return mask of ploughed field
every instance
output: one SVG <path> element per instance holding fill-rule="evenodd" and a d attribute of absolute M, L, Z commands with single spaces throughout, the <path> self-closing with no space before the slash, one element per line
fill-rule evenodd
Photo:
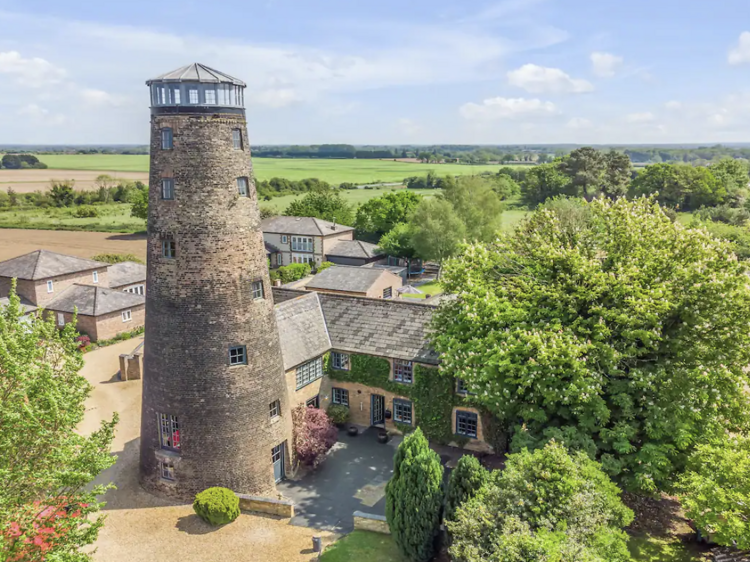
<path fill-rule="evenodd" d="M 0 229 L 0 261 L 2 261 L 40 249 L 87 258 L 103 253 L 111 253 L 134 254 L 145 262 L 146 258 L 146 234 L 122 234 L 98 232 L 83 232 L 40 230 Z"/>
<path fill-rule="evenodd" d="M 258 180 L 267 180 L 275 177 L 297 180 L 308 178 L 318 178 L 333 184 L 348 182 L 360 184 L 383 182 L 401 182 L 404 178 L 415 175 L 424 175 L 431 170 L 440 175 L 452 174 L 456 175 L 480 173 L 486 171 L 495 172 L 502 166 L 498 165 L 426 164 L 421 163 L 387 160 L 347 159 L 307 159 L 253 158 L 254 173 Z M 61 179 L 59 170 L 84 171 L 95 171 L 112 175 L 116 172 L 148 172 L 149 160 L 148 155 L 39 155 L 39 159 L 51 169 L 40 172 L 56 172 L 51 177 Z M 22 174 L 32 170 L 16 171 Z"/>

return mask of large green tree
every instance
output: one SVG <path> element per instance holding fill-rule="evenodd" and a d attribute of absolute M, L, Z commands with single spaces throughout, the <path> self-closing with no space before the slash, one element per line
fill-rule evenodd
<path fill-rule="evenodd" d="M 562 170 L 570 179 L 571 184 L 576 190 L 575 194 L 588 198 L 596 196 L 599 192 L 601 188 L 607 166 L 604 155 L 599 151 L 591 147 L 582 147 L 572 151 L 567 158 L 564 159 L 561 165 Z"/>
<path fill-rule="evenodd" d="M 389 232 L 399 223 L 406 223 L 413 212 L 420 203 L 422 196 L 412 191 L 406 190 L 398 190 L 383 195 L 363 203 L 357 210 L 354 225 L 360 237 L 376 242 L 384 235 Z"/>
<path fill-rule="evenodd" d="M 45 320 L 36 316 L 24 317 L 13 286 L 8 307 L 0 309 L 0 483 L 0 559 L 5 560 L 58 560 L 68 562 L 82 562 L 90 558 L 79 549 L 94 542 L 104 519 L 97 514 L 101 505 L 96 497 L 105 491 L 104 486 L 89 486 L 96 476 L 115 462 L 110 450 L 116 419 L 106 422 L 91 435 L 85 436 L 74 431 L 84 417 L 84 403 L 92 388 L 80 372 L 82 357 L 75 339 L 78 335 L 72 322 L 58 331 L 52 318 Z"/>
<path fill-rule="evenodd" d="M 627 155 L 613 150 L 611 150 L 604 155 L 605 170 L 603 175 L 601 189 L 604 194 L 610 198 L 615 199 L 626 195 L 630 186 L 632 171 L 632 167 L 630 159 Z"/>
<path fill-rule="evenodd" d="M 456 214 L 464 224 L 466 238 L 470 241 L 488 241 L 492 239 L 500 228 L 504 205 L 498 194 L 493 190 L 493 186 L 490 181 L 479 176 L 462 176 L 456 179 L 448 177 L 444 183 L 442 196 L 452 205 Z"/>
<path fill-rule="evenodd" d="M 434 553 L 435 540 L 439 531 L 440 515 L 443 499 L 443 469 L 438 455 L 430 447 L 420 428 L 406 437 L 399 447 L 394 458 L 394 473 L 386 488 L 386 516 L 394 541 L 406 558 L 413 562 L 426 562 L 431 559 Z"/>
<path fill-rule="evenodd" d="M 327 189 L 322 189 L 309 192 L 301 198 L 294 201 L 289 204 L 284 212 L 285 216 L 313 217 L 344 225 L 352 225 L 354 221 L 354 212 L 352 206 L 343 199 L 338 191 Z"/>
<path fill-rule="evenodd" d="M 411 232 L 411 244 L 418 256 L 425 260 L 432 260 L 438 263 L 441 268 L 446 259 L 457 254 L 466 235 L 466 228 L 463 222 L 456 213 L 451 203 L 439 197 L 432 197 L 422 201 L 415 211 L 412 217 Z"/>
<path fill-rule="evenodd" d="M 139 189 L 131 195 L 131 216 L 145 220 L 148 218 L 148 196 L 149 198 L 148 188 Z"/>
<path fill-rule="evenodd" d="M 721 182 L 728 194 L 734 195 L 741 192 L 746 195 L 750 179 L 748 169 L 748 161 L 744 159 L 727 158 L 723 158 L 711 165 L 709 169 L 714 176 Z"/>
<path fill-rule="evenodd" d="M 662 164 L 649 165 L 638 174 L 632 184 L 633 195 L 657 195 L 659 202 L 666 206 L 683 210 L 690 210 L 697 209 L 704 205 L 713 206 L 721 204 L 727 197 L 727 191 L 724 183 L 715 177 L 709 168 L 701 167 L 695 167 L 688 164 Z"/>
<path fill-rule="evenodd" d="M 503 471 L 495 473 L 493 480 L 457 509 L 455 520 L 446 522 L 452 538 L 451 555 L 454 562 L 527 562 L 534 561 L 557 562 L 627 562 L 631 560 L 627 547 L 627 535 L 621 529 L 632 522 L 633 514 L 620 500 L 620 491 L 595 462 L 582 453 L 570 455 L 561 444 L 553 442 L 531 453 L 527 450 L 510 456 Z"/>
<path fill-rule="evenodd" d="M 466 454 L 461 457 L 457 463 L 455 469 L 451 471 L 450 477 L 446 493 L 446 498 L 444 519 L 449 520 L 453 519 L 457 509 L 464 503 L 475 496 L 488 482 L 490 474 L 480 463 L 476 457 L 470 454 Z"/>
<path fill-rule="evenodd" d="M 550 198 L 563 195 L 569 195 L 574 193 L 569 178 L 561 171 L 559 162 L 552 162 L 554 163 L 542 164 L 531 168 L 526 174 L 521 184 L 521 193 L 524 200 L 528 205 L 534 206 L 543 202 Z"/>
<path fill-rule="evenodd" d="M 412 241 L 412 229 L 410 225 L 405 223 L 398 223 L 388 233 L 382 236 L 378 244 L 378 249 L 389 256 L 405 259 L 407 262 L 408 271 L 410 271 L 410 265 L 412 260 L 418 257 Z"/>
<path fill-rule="evenodd" d="M 554 212 L 541 208 L 512 235 L 502 235 L 495 244 L 470 246 L 446 267 L 444 289 L 458 298 L 441 306 L 434 320 L 434 344 L 442 358 L 442 371 L 465 380 L 477 393 L 474 399 L 512 427 L 514 449 L 537 446 L 554 437 L 601 460 L 606 471 L 632 490 L 653 491 L 666 488 L 681 471 L 696 442 L 748 427 L 750 400 L 744 390 L 750 379 L 745 369 L 750 362 L 750 295 L 746 266 L 738 262 L 728 243 L 712 238 L 707 232 L 672 223 L 655 201 L 642 198 L 635 201 L 598 199 L 590 203 L 587 223 L 576 231 L 564 227 Z"/>

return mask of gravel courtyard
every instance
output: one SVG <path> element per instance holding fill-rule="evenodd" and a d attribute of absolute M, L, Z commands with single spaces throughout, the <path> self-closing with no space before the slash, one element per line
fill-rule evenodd
<path fill-rule="evenodd" d="M 99 562 L 149 562 L 160 559 L 199 562 L 271 561 L 298 562 L 314 560 L 311 536 L 316 535 L 324 537 L 324 544 L 331 539 L 331 533 L 290 525 L 288 520 L 243 514 L 232 524 L 216 529 L 204 523 L 194 515 L 191 505 L 174 503 L 151 496 L 141 489 L 137 481 L 141 388 L 141 381 L 120 382 L 116 380 L 119 354 L 131 351 L 143 340 L 139 337 L 86 354 L 83 374 L 94 387 L 80 431 L 86 433 L 94 430 L 101 420 L 110 418 L 116 410 L 120 416 L 112 451 L 119 456 L 117 463 L 99 476 L 99 482 L 112 482 L 118 487 L 105 495 L 107 519 L 96 544 L 95 560 Z"/>

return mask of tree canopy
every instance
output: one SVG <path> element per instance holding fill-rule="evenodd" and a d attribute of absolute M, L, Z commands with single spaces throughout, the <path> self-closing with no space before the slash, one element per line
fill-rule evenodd
<path fill-rule="evenodd" d="M 465 238 L 466 228 L 462 220 L 457 214 L 449 201 L 438 197 L 431 197 L 423 200 L 414 212 L 411 227 L 411 244 L 418 256 L 426 260 L 433 260 L 442 265 L 446 259 L 456 254 Z"/>
<path fill-rule="evenodd" d="M 117 416 L 86 437 L 74 431 L 84 417 L 84 403 L 92 388 L 79 373 L 82 362 L 73 322 L 58 330 L 52 318 L 45 320 L 36 316 L 22 316 L 20 301 L 12 287 L 8 307 L 0 308 L 0 447 L 0 555 L 3 560 L 60 560 L 82 562 L 90 558 L 79 549 L 93 543 L 104 520 L 96 515 L 101 505 L 96 498 L 107 488 L 89 485 L 99 473 L 113 464 L 116 458 L 109 454 Z"/>
<path fill-rule="evenodd" d="M 463 176 L 456 179 L 446 176 L 444 183 L 442 197 L 451 204 L 458 218 L 463 222 L 467 239 L 473 241 L 488 241 L 492 239 L 496 232 L 500 229 L 504 205 L 498 195 L 493 189 L 492 183 L 479 176 Z"/>
<path fill-rule="evenodd" d="M 588 204 L 590 213 L 580 228 L 567 229 L 553 211 L 541 208 L 513 235 L 503 234 L 493 244 L 474 244 L 447 265 L 443 286 L 458 299 L 444 304 L 434 318 L 434 347 L 441 353 L 443 373 L 465 380 L 477 393 L 474 399 L 507 424 L 514 449 L 540 446 L 553 437 L 600 460 L 605 470 L 631 490 L 650 491 L 667 488 L 683 468 L 697 442 L 748 427 L 750 400 L 743 389 L 750 380 L 744 368 L 750 363 L 750 296 L 746 266 L 739 262 L 727 242 L 714 239 L 705 230 L 691 229 L 670 221 L 655 200 L 642 198 L 635 201 L 598 199 Z"/>
<path fill-rule="evenodd" d="M 291 202 L 284 212 L 285 216 L 313 217 L 344 225 L 352 225 L 354 221 L 354 211 L 351 205 L 344 200 L 338 191 L 327 189 L 309 192 L 301 198 Z"/>
<path fill-rule="evenodd" d="M 354 224 L 359 236 L 375 242 L 400 223 L 406 223 L 413 212 L 420 203 L 422 196 L 409 190 L 400 190 L 387 193 L 379 197 L 371 199 L 358 207 Z"/>

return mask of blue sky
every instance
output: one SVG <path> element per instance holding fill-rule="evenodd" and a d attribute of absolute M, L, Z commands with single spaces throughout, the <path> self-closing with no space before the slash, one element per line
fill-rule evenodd
<path fill-rule="evenodd" d="M 724 0 L 718 6 L 686 0 L 631 0 L 627 2 L 579 0 L 426 1 L 278 0 L 161 0 L 95 1 L 0 0 L 0 143 L 145 143 L 148 139 L 148 93 L 144 80 L 196 60 L 247 81 L 246 103 L 251 140 L 254 144 L 307 143 L 405 144 L 460 143 L 669 143 L 750 142 L 750 1 Z"/>

